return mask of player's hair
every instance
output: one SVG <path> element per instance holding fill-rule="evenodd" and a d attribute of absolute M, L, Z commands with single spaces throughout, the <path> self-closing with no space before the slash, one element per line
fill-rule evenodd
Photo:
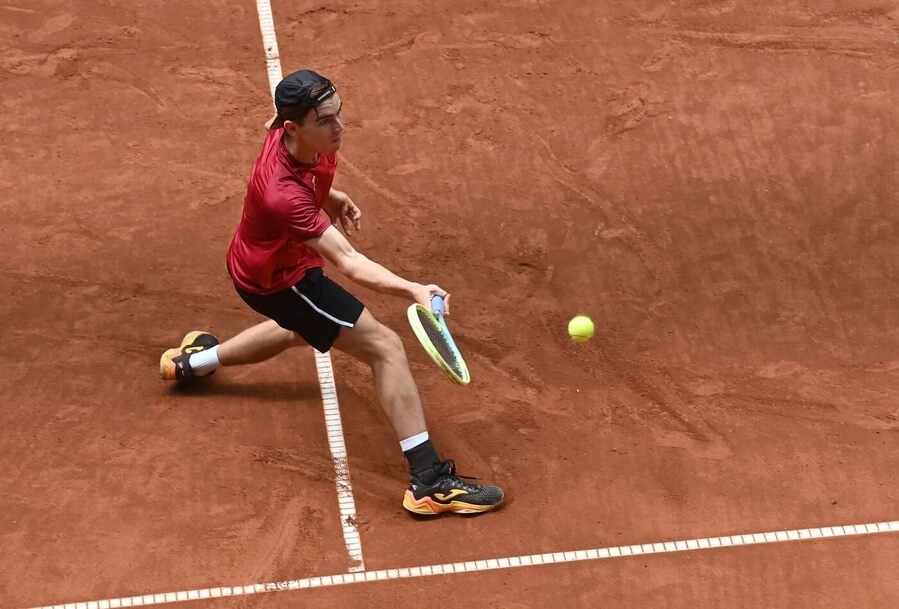
<path fill-rule="evenodd" d="M 324 90 L 331 86 L 330 83 L 318 83 L 311 88 L 310 93 L 310 97 L 314 98 L 321 94 Z M 304 123 L 305 116 L 308 112 L 307 110 L 304 114 L 296 119 L 287 119 L 295 123 L 299 126 L 302 127 Z"/>

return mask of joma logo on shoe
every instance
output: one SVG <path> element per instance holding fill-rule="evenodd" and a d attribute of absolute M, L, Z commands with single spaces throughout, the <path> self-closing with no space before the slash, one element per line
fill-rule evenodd
<path fill-rule="evenodd" d="M 450 493 L 445 495 L 441 493 L 435 493 L 434 496 L 437 499 L 441 501 L 450 501 L 455 497 L 460 495 L 467 494 L 467 491 L 459 489 L 453 489 Z"/>

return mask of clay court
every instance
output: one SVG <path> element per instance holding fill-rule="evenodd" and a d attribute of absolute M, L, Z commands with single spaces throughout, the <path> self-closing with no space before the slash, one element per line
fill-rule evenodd
<path fill-rule="evenodd" d="M 259 15 L 254 1 L 8 0 L 0 6 L 0 113 L 2 404 L 0 423 L 0 606 L 11 609 L 58 605 L 86 609 L 175 602 L 187 607 L 477 607 L 868 608 L 899 605 L 899 7 L 887 0 L 618 2 L 566 0 L 275 2 L 271 7 L 283 71 L 314 67 L 338 84 L 349 126 L 335 185 L 351 194 L 366 216 L 355 247 L 408 279 L 440 283 L 453 293 L 453 331 L 473 373 L 470 387 L 453 386 L 428 359 L 405 324 L 406 301 L 355 288 L 374 314 L 403 336 L 435 439 L 462 472 L 505 486 L 510 501 L 496 513 L 421 521 L 402 510 L 406 466 L 365 366 L 335 352 L 333 362 L 365 571 L 350 571 L 313 351 L 299 348 L 260 365 L 224 370 L 184 391 L 158 379 L 159 354 L 195 327 L 227 337 L 260 320 L 232 290 L 224 260 L 272 105 Z M 598 324 L 593 341 L 575 345 L 564 332 L 567 321 L 582 312 Z M 524 556 L 561 553 L 548 564 L 516 567 Z M 473 564 L 459 573 L 429 568 L 449 563 Z"/>

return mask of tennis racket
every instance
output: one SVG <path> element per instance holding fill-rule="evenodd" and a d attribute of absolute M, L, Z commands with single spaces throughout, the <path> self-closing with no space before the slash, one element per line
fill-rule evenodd
<path fill-rule="evenodd" d="M 428 355 L 449 378 L 460 385 L 468 385 L 470 381 L 470 375 L 466 364 L 445 322 L 445 307 L 443 298 L 435 295 L 432 299 L 430 310 L 418 303 L 410 305 L 407 311 L 408 321 L 415 335 Z"/>

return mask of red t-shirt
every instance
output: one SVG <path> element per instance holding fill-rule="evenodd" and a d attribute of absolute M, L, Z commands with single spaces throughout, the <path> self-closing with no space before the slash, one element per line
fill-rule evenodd
<path fill-rule="evenodd" d="M 321 236 L 330 225 L 329 219 L 320 213 L 322 204 L 328 196 L 337 164 L 337 154 L 320 154 L 315 164 L 305 164 L 298 161 L 289 153 L 283 142 L 284 129 L 275 129 L 267 135 L 261 152 L 255 162 L 250 177 L 241 220 L 228 250 L 227 263 L 229 272 L 234 282 L 246 292 L 263 295 L 277 292 L 288 288 L 300 280 L 309 269 L 323 266 L 323 260 L 317 252 L 305 244 L 307 240 Z"/>

